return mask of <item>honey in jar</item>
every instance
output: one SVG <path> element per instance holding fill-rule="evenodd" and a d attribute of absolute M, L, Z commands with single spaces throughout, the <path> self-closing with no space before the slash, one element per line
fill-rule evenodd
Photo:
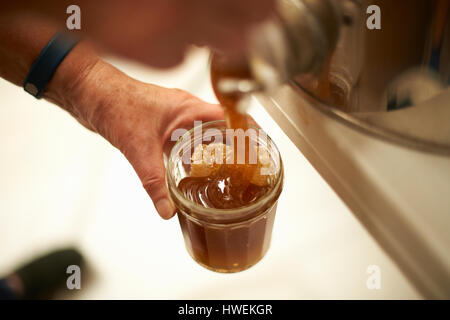
<path fill-rule="evenodd" d="M 218 99 L 225 108 L 226 121 L 216 121 L 202 125 L 201 141 L 195 138 L 192 130 L 184 135 L 173 149 L 168 162 L 167 178 L 170 194 L 177 208 L 178 216 L 187 250 L 199 264 L 209 269 L 220 272 L 237 272 L 248 268 L 258 262 L 268 250 L 275 216 L 277 201 L 282 189 L 283 173 L 281 158 L 276 147 L 267 135 L 245 135 L 245 139 L 239 140 L 237 136 L 218 142 L 211 143 L 211 138 L 208 134 L 208 130 L 213 129 L 222 133 L 225 138 L 229 129 L 245 131 L 251 129 L 258 133 L 260 129 L 248 123 L 247 116 L 240 111 L 238 107 L 240 96 L 234 93 L 223 95 L 217 90 L 217 82 L 224 77 L 248 77 L 248 72 L 241 68 L 227 68 L 223 61 L 212 59 L 211 77 Z M 187 158 L 183 153 L 187 148 L 192 154 L 189 164 L 182 161 Z M 243 161 L 239 162 L 238 156 L 240 152 L 244 153 Z"/>

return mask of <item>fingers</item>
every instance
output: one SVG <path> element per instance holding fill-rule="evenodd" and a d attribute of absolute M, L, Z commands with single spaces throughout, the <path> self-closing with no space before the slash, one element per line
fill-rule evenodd
<path fill-rule="evenodd" d="M 143 186 L 152 200 L 159 215 L 164 219 L 170 219 L 175 213 L 175 208 L 169 197 L 165 180 L 165 170 L 162 151 L 159 145 L 157 144 L 151 146 L 147 152 L 144 152 L 140 147 L 137 152 L 126 155 L 141 180 Z"/>
<path fill-rule="evenodd" d="M 166 68 L 172 67 L 181 62 L 187 49 L 187 44 L 194 44 L 207 45 L 233 54 L 242 53 L 245 43 L 245 35 L 250 26 L 256 24 L 269 16 L 274 10 L 275 0 L 181 0 L 171 1 L 163 0 L 139 1 L 130 6 L 130 2 L 116 0 L 90 1 L 84 21 L 86 32 L 106 49 L 120 55 L 140 61 L 155 67 Z"/>
<path fill-rule="evenodd" d="M 240 0 L 230 0 L 224 1 L 218 0 L 214 1 L 208 0 L 201 0 L 204 7 L 208 9 L 209 16 L 213 16 L 213 18 L 222 20 L 230 25 L 238 25 L 241 27 L 253 23 L 261 21 L 274 11 L 275 0 L 248 0 L 244 1 Z"/>
<path fill-rule="evenodd" d="M 207 45 L 215 49 L 226 52 L 229 55 L 234 55 L 239 56 L 244 49 L 246 41 L 246 34 L 250 27 L 262 21 L 275 12 L 275 0 L 229 0 L 225 1 L 217 0 L 195 0 L 196 6 L 191 6 L 187 9 L 190 16 L 195 18 L 189 20 L 192 30 L 193 43 L 201 45 Z"/>
<path fill-rule="evenodd" d="M 214 104 L 210 104 L 204 103 L 203 105 L 199 104 L 198 103 L 197 110 L 197 114 L 195 114 L 195 116 L 197 120 L 201 120 L 205 122 L 217 120 L 223 120 L 224 118 L 224 109 L 220 105 Z"/>
<path fill-rule="evenodd" d="M 149 152 L 144 152 L 141 145 L 137 150 L 140 150 L 134 155 L 130 161 L 138 174 L 145 189 L 151 198 L 160 216 L 165 219 L 170 219 L 174 214 L 176 209 L 170 199 L 166 185 L 165 175 L 166 171 L 163 160 L 163 150 L 160 140 L 156 139 L 157 142 L 149 146 Z M 170 134 L 174 130 L 180 128 L 191 129 L 195 120 L 210 121 L 223 119 L 223 111 L 220 106 L 212 104 L 208 104 L 196 98 L 184 109 L 177 111 L 177 118 L 170 119 L 168 126 Z M 171 148 L 176 141 L 173 142 L 168 139 L 164 146 L 164 150 L 167 156 Z M 176 124 L 174 127 L 170 124 Z"/>
<path fill-rule="evenodd" d="M 217 120 L 224 120 L 224 112 L 222 107 L 216 104 L 210 104 L 192 96 L 181 104 L 177 105 L 172 112 L 168 113 L 163 126 L 166 129 L 162 135 L 162 139 L 164 154 L 169 155 L 171 149 L 176 142 L 171 140 L 172 133 L 177 129 L 183 129 L 190 130 L 194 125 L 194 121 L 198 121 L 207 122 Z"/>

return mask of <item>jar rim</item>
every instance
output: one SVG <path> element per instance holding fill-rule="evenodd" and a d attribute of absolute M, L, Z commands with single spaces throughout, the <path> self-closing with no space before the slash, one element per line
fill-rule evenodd
<path fill-rule="evenodd" d="M 186 143 L 186 139 L 192 140 L 192 134 L 197 126 L 183 134 L 178 140 L 170 152 L 166 173 L 166 182 L 170 195 L 178 201 L 186 211 L 190 211 L 194 213 L 194 218 L 211 222 L 228 222 L 232 221 L 237 223 L 251 215 L 251 219 L 255 218 L 266 211 L 277 199 L 281 192 L 284 178 L 283 167 L 283 163 L 278 148 L 270 137 L 263 131 L 266 135 L 268 140 L 275 149 L 279 162 L 276 174 L 276 182 L 272 188 L 258 200 L 250 204 L 241 207 L 229 209 L 207 208 L 187 198 L 181 193 L 176 184 L 175 178 L 172 173 L 173 169 L 173 161 L 171 161 L 177 154 L 183 142 Z M 200 124 L 202 129 L 220 126 L 226 126 L 225 120 L 217 120 Z M 256 210 L 264 208 L 260 214 L 252 215 Z M 262 130 L 256 126 L 250 124 L 250 128 Z"/>

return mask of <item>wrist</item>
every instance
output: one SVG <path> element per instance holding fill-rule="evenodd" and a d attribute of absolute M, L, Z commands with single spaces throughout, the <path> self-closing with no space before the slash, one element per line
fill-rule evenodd
<path fill-rule="evenodd" d="M 131 80 L 137 82 L 118 70 L 108 63 L 99 58 L 93 48 L 87 42 L 81 42 L 73 48 L 59 66 L 52 79 L 49 83 L 43 97 L 59 106 L 68 112 L 84 126 L 89 129 L 100 134 L 116 146 L 112 138 L 108 128 L 112 126 L 113 117 L 119 117 L 117 108 L 122 104 L 118 100 L 119 92 L 123 91 L 123 87 L 129 86 L 128 84 Z"/>
<path fill-rule="evenodd" d="M 140 111 L 138 107 L 145 101 L 145 105 L 152 110 L 154 105 L 149 98 L 155 96 L 155 86 L 145 84 L 128 76 L 110 64 L 96 57 L 83 62 L 83 68 L 79 66 L 81 73 L 73 77 L 68 76 L 68 80 L 64 79 L 65 85 L 59 85 L 55 93 L 63 108 L 71 113 L 81 124 L 104 137 L 113 145 L 122 151 L 124 143 L 123 137 L 131 134 L 133 130 L 133 123 L 139 120 Z M 74 73 L 69 69 L 70 74 Z M 72 59 L 75 64 L 76 59 Z"/>
<path fill-rule="evenodd" d="M 81 116 L 77 101 L 79 98 L 82 85 L 95 67 L 101 60 L 95 53 L 93 49 L 86 42 L 79 42 L 68 54 L 58 67 L 43 94 L 44 98 L 58 105 L 62 108 L 70 113 L 78 119 Z"/>

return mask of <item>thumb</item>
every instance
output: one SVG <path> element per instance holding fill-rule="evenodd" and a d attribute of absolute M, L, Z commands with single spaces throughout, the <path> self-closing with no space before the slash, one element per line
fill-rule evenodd
<path fill-rule="evenodd" d="M 169 219 L 175 214 L 175 208 L 169 197 L 165 180 L 165 169 L 163 159 L 163 153 L 161 148 L 154 148 L 146 152 L 139 151 L 127 157 L 134 168 L 141 181 L 143 186 L 152 200 L 157 211 L 162 218 Z"/>

